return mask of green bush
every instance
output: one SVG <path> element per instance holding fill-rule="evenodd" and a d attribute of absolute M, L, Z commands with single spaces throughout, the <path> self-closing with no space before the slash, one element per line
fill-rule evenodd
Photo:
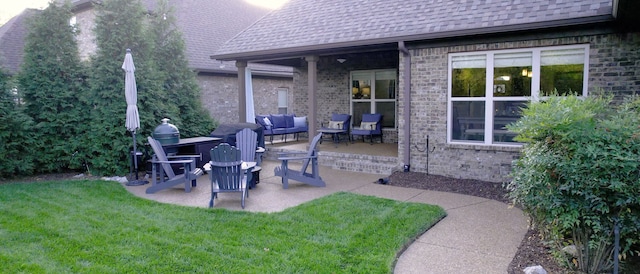
<path fill-rule="evenodd" d="M 25 114 L 23 105 L 19 102 L 18 97 L 14 94 L 15 86 L 7 73 L 0 69 L 0 145 L 0 156 L 0 178 L 12 177 L 18 175 L 26 175 L 31 174 L 34 170 L 34 159 L 37 158 L 33 149 L 34 142 L 33 121 Z"/>
<path fill-rule="evenodd" d="M 613 260 L 614 222 L 619 221 L 622 253 L 627 256 L 640 241 L 638 235 L 640 228 L 640 153 L 640 100 L 636 98 L 627 99 L 622 105 L 614 106 L 610 97 L 595 96 L 586 98 L 574 96 L 553 96 L 542 102 L 531 102 L 523 112 L 523 118 L 507 128 L 519 134 L 516 139 L 525 143 L 521 157 L 514 162 L 513 179 L 509 186 L 511 198 L 530 214 L 537 225 L 549 232 L 549 237 L 558 247 L 575 244 L 578 256 L 569 259 L 577 268 L 588 273 L 598 273 L 611 270 Z"/>
<path fill-rule="evenodd" d="M 33 17 L 29 22 L 29 30 L 25 40 L 25 51 L 20 72 L 18 76 L 20 92 L 24 101 L 25 113 L 32 118 L 34 123 L 31 129 L 35 139 L 32 146 L 33 150 L 42 152 L 35 159 L 38 172 L 55 172 L 69 168 L 78 168 L 70 163 L 75 151 L 81 150 L 79 142 L 82 133 L 81 126 L 84 120 L 86 108 L 81 103 L 78 96 L 81 92 L 84 78 L 76 41 L 77 30 L 69 24 L 69 20 L 73 14 L 68 2 L 64 5 L 51 4 L 37 16 Z"/>

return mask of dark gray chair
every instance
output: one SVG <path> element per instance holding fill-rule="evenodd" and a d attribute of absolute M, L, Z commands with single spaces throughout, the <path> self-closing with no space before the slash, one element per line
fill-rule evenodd
<path fill-rule="evenodd" d="M 247 180 L 246 174 L 251 172 L 251 168 L 245 169 L 242 168 L 241 151 L 235 147 L 231 146 L 227 143 L 223 143 L 210 150 L 211 158 L 211 172 L 210 170 L 211 188 L 212 192 L 209 207 L 214 207 L 214 200 L 217 196 L 218 193 L 238 192 L 241 193 L 241 205 L 244 210 L 245 198 L 248 197 Z"/>
<path fill-rule="evenodd" d="M 146 194 L 151 194 L 161 190 L 173 187 L 184 183 L 185 192 L 190 192 L 192 186 L 196 187 L 196 178 L 204 173 L 200 168 L 196 168 L 196 158 L 200 158 L 200 155 L 185 155 L 167 156 L 160 142 L 148 136 L 148 141 L 154 151 L 154 155 L 151 161 L 152 167 L 152 185 L 146 189 Z M 182 174 L 176 175 L 171 165 L 173 164 L 181 164 L 184 171 Z"/>
<path fill-rule="evenodd" d="M 244 162 L 256 162 L 256 166 L 252 170 L 252 171 L 248 176 L 248 188 L 250 189 L 254 187 L 259 181 L 259 176 L 262 153 L 257 153 L 258 147 L 258 134 L 249 128 L 245 128 L 238 132 L 237 132 L 235 137 L 236 141 L 236 147 L 240 149 L 241 155 L 241 160 Z M 264 150 L 262 147 L 260 151 Z"/>
<path fill-rule="evenodd" d="M 319 174 L 317 145 L 323 135 L 320 133 L 314 137 L 309 148 L 309 151 L 305 153 L 279 153 L 278 160 L 282 161 L 281 166 L 275 168 L 274 170 L 275 176 L 279 176 L 282 177 L 282 182 L 284 190 L 288 188 L 288 181 L 289 179 L 298 181 L 307 184 L 320 187 L 326 186 L 325 182 L 322 179 Z M 288 164 L 290 160 L 303 160 L 302 168 L 299 170 L 290 170 Z M 306 171 L 311 163 L 311 174 Z"/>

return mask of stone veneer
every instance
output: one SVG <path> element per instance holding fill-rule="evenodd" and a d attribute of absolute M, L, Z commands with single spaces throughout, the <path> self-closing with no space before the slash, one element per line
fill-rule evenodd
<path fill-rule="evenodd" d="M 519 157 L 520 148 L 516 146 L 507 147 L 501 146 L 447 144 L 446 139 L 448 53 L 460 52 L 507 49 L 579 44 L 589 44 L 589 93 L 600 89 L 613 92 L 618 100 L 626 95 L 639 93 L 640 79 L 637 74 L 640 73 L 640 33 L 629 34 L 605 34 L 509 42 L 479 43 L 456 46 L 424 46 L 411 48 L 411 122 L 410 159 L 411 171 L 424 172 L 460 178 L 467 178 L 498 182 L 508 181 L 512 162 Z M 399 154 L 395 170 L 401 170 L 403 166 L 405 140 L 402 134 L 405 123 L 403 119 L 403 68 L 397 65 L 403 63 L 403 55 L 395 50 L 392 57 L 385 53 L 373 53 L 369 55 L 351 56 L 342 64 L 335 61 L 337 57 L 322 57 L 318 63 L 318 124 L 328 121 L 331 113 L 349 113 L 349 72 L 353 70 L 385 69 L 392 68 L 399 69 L 399 97 L 396 116 L 398 128 L 395 136 L 385 132 L 385 143 L 390 135 L 397 138 Z M 307 114 L 307 67 L 301 67 L 294 70 L 292 109 L 297 113 Z"/>

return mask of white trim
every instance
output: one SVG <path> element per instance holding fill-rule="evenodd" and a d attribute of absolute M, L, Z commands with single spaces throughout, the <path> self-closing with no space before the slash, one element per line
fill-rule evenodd
<path fill-rule="evenodd" d="M 536 101 L 545 97 L 540 96 L 541 55 L 542 51 L 581 49 L 584 50 L 582 96 L 588 96 L 589 52 L 590 48 L 589 44 L 577 44 L 575 45 L 569 45 L 545 47 L 527 48 L 467 52 L 453 53 L 448 54 L 447 91 L 447 143 L 476 145 L 480 144 L 490 146 L 522 146 L 518 143 L 494 142 L 493 130 L 494 102 L 503 101 L 527 101 L 532 100 Z M 494 69 L 494 58 L 496 54 L 512 54 L 517 55 L 522 53 L 531 53 L 532 62 L 531 89 L 531 97 L 525 97 L 521 96 L 515 97 L 493 97 Z M 453 140 L 453 102 L 476 102 L 478 101 L 485 102 L 485 114 L 484 141 L 462 140 Z M 485 97 L 452 97 L 452 74 L 454 68 L 460 68 L 460 66 L 454 66 L 453 62 L 457 59 L 460 64 L 466 62 L 474 68 L 483 67 L 476 62 L 480 55 L 486 57 Z"/>

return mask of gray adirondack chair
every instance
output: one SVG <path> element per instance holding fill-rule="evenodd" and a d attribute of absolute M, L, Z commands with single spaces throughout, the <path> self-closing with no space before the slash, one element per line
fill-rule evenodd
<path fill-rule="evenodd" d="M 231 146 L 227 143 L 223 143 L 210 150 L 211 158 L 211 170 L 210 175 L 212 192 L 209 207 L 214 207 L 214 200 L 217 196 L 218 193 L 229 192 L 239 192 L 242 194 L 241 203 L 243 210 L 245 205 L 245 198 L 249 196 L 247 186 L 247 178 L 246 174 L 251 174 L 251 168 L 244 170 L 242 168 L 241 151 L 235 147 Z"/>
<path fill-rule="evenodd" d="M 284 190 L 288 188 L 288 181 L 289 179 L 298 181 L 307 184 L 320 187 L 326 186 L 325 182 L 322 179 L 319 174 L 319 169 L 317 160 L 318 156 L 317 151 L 317 145 L 322 136 L 322 133 L 320 133 L 314 137 L 309 148 L 309 151 L 305 153 L 279 153 L 278 160 L 282 161 L 281 166 L 275 168 L 274 170 L 275 176 L 279 176 L 282 177 L 282 182 Z M 288 165 L 289 160 L 303 160 L 301 170 L 291 170 Z M 306 171 L 311 163 L 311 174 Z"/>
<path fill-rule="evenodd" d="M 256 166 L 252 169 L 251 173 L 247 174 L 248 178 L 247 179 L 249 189 L 253 188 L 258 182 L 259 178 L 259 171 L 261 171 L 260 162 L 261 164 L 261 155 L 256 154 L 257 148 L 257 140 L 258 136 L 256 132 L 249 128 L 245 128 L 240 131 L 236 133 L 236 147 L 240 149 L 241 155 L 241 160 L 245 162 L 256 162 Z"/>
<path fill-rule="evenodd" d="M 200 168 L 196 168 L 196 164 L 195 160 L 201 156 L 199 155 L 187 155 L 167 156 L 161 144 L 161 143 L 149 136 L 148 141 L 154 151 L 154 155 L 151 161 L 152 165 L 152 185 L 146 189 L 146 193 L 149 194 L 155 193 L 161 190 L 173 187 L 180 184 L 184 184 L 185 192 L 190 192 L 192 186 L 196 187 L 196 178 L 204 173 Z M 181 164 L 185 173 L 176 175 L 171 165 L 174 164 Z"/>

